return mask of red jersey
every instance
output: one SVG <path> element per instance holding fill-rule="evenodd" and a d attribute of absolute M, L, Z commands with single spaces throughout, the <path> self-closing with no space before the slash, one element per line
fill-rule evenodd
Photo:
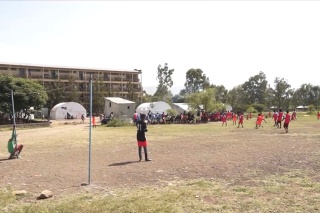
<path fill-rule="evenodd" d="M 277 121 L 278 119 L 278 121 L 282 121 L 283 113 L 284 112 L 279 112 L 278 115 Z"/>
<path fill-rule="evenodd" d="M 261 115 L 259 116 L 258 116 L 256 124 L 261 125 L 262 121 L 263 121 L 263 117 Z"/>
<path fill-rule="evenodd" d="M 244 118 L 242 113 L 239 117 L 239 123 L 243 123 Z"/>
<path fill-rule="evenodd" d="M 287 114 L 286 114 L 285 118 L 285 122 L 283 123 L 288 124 L 289 124 L 290 120 L 291 117 L 289 113 Z"/>

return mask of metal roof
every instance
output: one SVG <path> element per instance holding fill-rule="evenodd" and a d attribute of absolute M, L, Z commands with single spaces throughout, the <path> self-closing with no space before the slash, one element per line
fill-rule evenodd
<path fill-rule="evenodd" d="M 117 97 L 105 97 L 105 99 L 110 101 L 114 103 L 121 104 L 128 104 L 135 103 L 135 102 L 121 98 Z"/>

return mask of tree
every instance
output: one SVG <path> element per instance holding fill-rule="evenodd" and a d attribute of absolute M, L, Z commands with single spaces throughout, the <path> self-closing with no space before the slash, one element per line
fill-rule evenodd
<path fill-rule="evenodd" d="M 185 100 L 184 96 L 182 96 L 178 94 L 176 94 L 176 95 L 172 97 L 172 102 L 175 103 L 184 103 L 185 101 Z"/>
<path fill-rule="evenodd" d="M 308 114 L 312 114 L 315 110 L 315 106 L 313 105 L 309 105 L 308 108 Z"/>
<path fill-rule="evenodd" d="M 198 69 L 191 68 L 193 69 L 189 69 L 186 74 L 186 81 L 184 85 L 185 87 L 186 93 L 190 94 L 193 93 L 198 92 L 205 89 L 209 87 L 209 78 L 207 77 L 206 76 L 201 69 L 197 68 Z"/>
<path fill-rule="evenodd" d="M 79 84 L 77 83 L 76 82 L 73 76 L 70 76 L 68 79 L 68 85 L 71 85 L 70 86 L 69 88 L 69 86 L 68 87 L 65 94 L 66 94 L 66 101 L 71 102 L 79 102 L 80 97 L 79 90 Z"/>
<path fill-rule="evenodd" d="M 210 87 L 211 88 L 217 89 L 216 90 L 215 96 L 216 100 L 217 101 L 223 103 L 227 103 L 228 101 L 228 90 L 222 85 L 215 85 L 211 84 Z"/>
<path fill-rule="evenodd" d="M 291 88 L 291 85 L 283 78 L 281 78 L 277 77 L 274 82 L 275 83 L 274 94 L 273 92 L 274 97 L 274 101 L 275 105 L 279 108 L 288 108 L 290 103 L 290 100 L 293 94 L 293 90 L 289 89 Z"/>
<path fill-rule="evenodd" d="M 44 87 L 40 84 L 31 80 L 22 78 L 15 78 L 11 76 L 7 76 L 0 74 L 0 116 L 2 121 L 6 117 L 10 117 L 12 114 L 12 110 L 11 91 L 15 92 L 14 93 L 14 102 L 15 112 L 24 112 L 25 116 L 30 113 L 30 108 L 32 107 L 37 110 L 41 109 L 48 100 L 48 96 L 46 92 Z M 19 116 L 22 113 L 18 113 Z"/>
<path fill-rule="evenodd" d="M 234 112 L 238 111 L 245 112 L 249 105 L 245 103 L 245 95 L 246 95 L 243 89 L 242 85 L 240 85 L 233 88 L 233 89 L 228 92 L 228 98 L 227 103 L 229 103 L 232 107 Z"/>
<path fill-rule="evenodd" d="M 172 77 L 171 77 L 174 71 L 174 69 L 169 69 L 168 65 L 166 62 L 163 68 L 161 65 L 158 66 L 157 71 L 157 79 L 159 82 L 157 89 L 154 95 L 157 96 L 162 97 L 169 93 L 169 88 L 171 88 L 173 84 Z"/>
<path fill-rule="evenodd" d="M 49 110 L 55 106 L 57 104 L 63 102 L 65 102 L 66 99 L 65 84 L 59 80 L 57 81 L 50 82 L 47 84 L 47 88 L 48 100 L 45 106 L 45 107 L 49 108 Z"/>
<path fill-rule="evenodd" d="M 195 109 L 200 109 L 198 108 L 202 105 L 204 110 L 207 112 L 211 112 L 219 110 L 221 110 L 224 108 L 223 105 L 215 100 L 215 94 L 216 90 L 212 88 L 209 88 L 204 91 L 195 93 L 189 94 L 187 98 L 187 101 L 190 105 L 192 107 Z"/>
<path fill-rule="evenodd" d="M 95 80 L 93 80 L 92 91 L 92 110 L 94 113 L 99 115 L 100 114 L 103 112 L 104 112 L 105 98 L 107 96 L 107 92 L 102 81 L 99 79 Z"/>
<path fill-rule="evenodd" d="M 266 97 L 267 83 L 266 76 L 261 70 L 258 75 L 253 76 L 249 78 L 249 80 L 245 82 L 242 86 L 245 93 L 246 94 L 245 99 L 246 103 L 248 104 L 252 104 L 256 103 L 265 104 Z"/>
<path fill-rule="evenodd" d="M 295 106 L 302 105 L 304 106 L 313 105 L 317 108 L 319 107 L 320 101 L 320 87 L 318 86 L 314 86 L 310 84 L 303 84 L 294 92 L 293 99 L 293 103 Z"/>

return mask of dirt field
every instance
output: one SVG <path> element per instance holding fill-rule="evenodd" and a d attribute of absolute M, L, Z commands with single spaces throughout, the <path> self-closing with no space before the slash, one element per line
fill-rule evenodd
<path fill-rule="evenodd" d="M 136 129 L 132 127 L 115 128 L 98 126 L 92 130 L 92 159 L 91 170 L 92 184 L 88 186 L 81 186 L 81 183 L 88 181 L 88 124 L 67 124 L 54 122 L 51 127 L 35 129 L 18 130 L 18 140 L 25 146 L 20 159 L 14 160 L 7 160 L 7 141 L 11 135 L 11 131 L 0 131 L 0 189 L 9 187 L 15 190 L 24 190 L 36 196 L 43 190 L 47 189 L 52 191 L 55 199 L 87 191 L 99 193 L 121 187 L 130 187 L 142 185 L 162 185 L 174 180 L 182 180 L 199 178 L 212 179 L 223 179 L 231 183 L 252 184 L 249 180 L 253 177 L 261 177 L 271 174 L 280 174 L 295 170 L 302 170 L 316 180 L 320 180 L 319 170 L 320 166 L 319 152 L 320 140 L 320 122 L 314 117 L 305 117 L 290 124 L 290 132 L 286 135 L 283 129 L 275 129 L 270 118 L 262 129 L 254 129 L 254 120 L 245 121 L 245 128 L 237 128 L 230 122 L 228 127 L 221 127 L 221 123 L 170 125 L 150 125 L 147 137 L 149 144 L 149 155 L 152 160 L 151 162 L 137 162 L 138 157 L 135 139 Z"/>

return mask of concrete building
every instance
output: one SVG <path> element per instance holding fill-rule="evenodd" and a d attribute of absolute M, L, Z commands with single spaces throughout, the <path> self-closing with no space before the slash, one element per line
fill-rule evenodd
<path fill-rule="evenodd" d="M 135 111 L 136 103 L 122 98 L 114 97 L 106 97 L 105 100 L 105 106 L 104 113 L 106 117 L 109 117 L 111 113 L 112 111 L 113 113 L 114 118 L 130 119 L 132 118 Z"/>
<path fill-rule="evenodd" d="M 78 93 L 80 98 L 79 103 L 88 109 L 89 107 L 89 94 L 90 90 L 89 85 L 90 73 L 93 77 L 93 84 L 99 82 L 100 85 L 113 96 L 133 100 L 141 100 L 143 95 L 142 82 L 142 74 L 141 70 L 116 70 L 106 69 L 86 68 L 66 67 L 20 64 L 0 63 L 0 74 L 10 75 L 16 77 L 25 78 L 40 82 L 48 90 L 58 87 L 66 87 L 74 85 L 76 86 L 76 93 Z M 65 91 L 67 93 L 75 92 L 70 89 Z M 59 82 L 59 86 L 55 85 Z"/>

